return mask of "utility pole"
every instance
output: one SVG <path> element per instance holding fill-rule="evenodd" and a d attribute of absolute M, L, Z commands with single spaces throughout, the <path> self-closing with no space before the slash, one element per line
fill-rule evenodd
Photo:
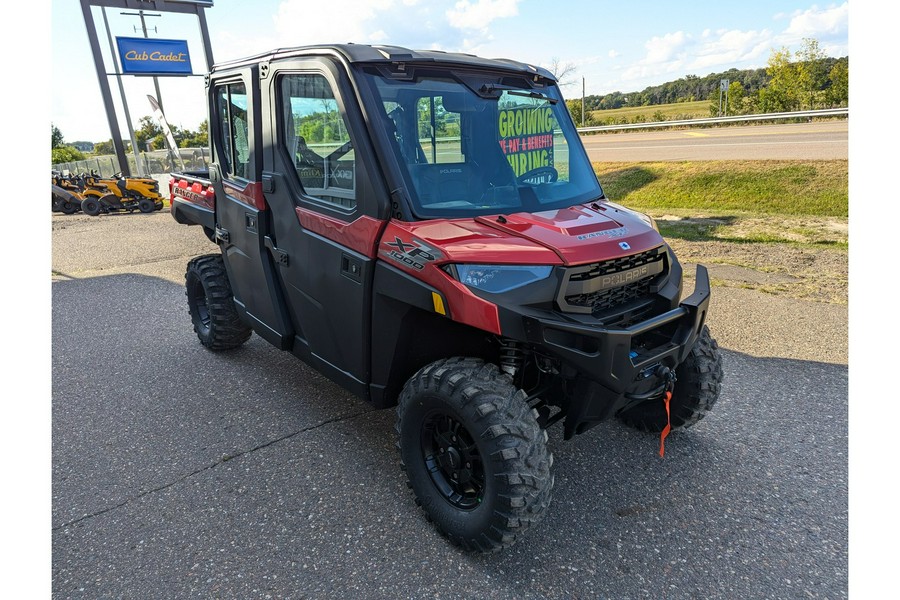
<path fill-rule="evenodd" d="M 582 80 L 582 93 L 581 116 L 581 126 L 584 127 L 585 125 L 585 79 L 583 75 Z"/>

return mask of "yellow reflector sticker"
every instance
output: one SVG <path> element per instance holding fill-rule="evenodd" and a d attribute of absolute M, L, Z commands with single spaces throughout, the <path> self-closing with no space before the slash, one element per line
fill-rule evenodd
<path fill-rule="evenodd" d="M 443 301 L 440 295 L 436 292 L 432 292 L 433 301 L 434 307 L 435 312 L 446 316 L 446 312 Z"/>

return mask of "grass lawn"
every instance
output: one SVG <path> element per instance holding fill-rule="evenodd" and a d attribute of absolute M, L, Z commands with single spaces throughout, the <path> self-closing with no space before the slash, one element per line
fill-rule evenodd
<path fill-rule="evenodd" d="M 624 107 L 617 109 L 595 110 L 589 113 L 599 124 L 611 118 L 615 122 L 624 117 L 629 123 L 634 122 L 634 118 L 641 115 L 649 122 L 654 120 L 653 116 L 656 112 L 661 112 L 665 120 L 675 120 L 679 118 L 702 118 L 710 116 L 709 101 L 685 102 L 648 106 Z"/>
<path fill-rule="evenodd" d="M 783 242 L 807 245 L 824 245 L 840 248 L 847 247 L 848 189 L 848 161 L 720 161 L 674 162 L 595 163 L 594 167 L 608 199 L 658 218 L 663 235 L 690 240 L 714 239 L 724 241 Z"/>

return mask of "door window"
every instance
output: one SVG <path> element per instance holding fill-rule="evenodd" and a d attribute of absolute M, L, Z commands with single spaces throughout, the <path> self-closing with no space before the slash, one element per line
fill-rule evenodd
<path fill-rule="evenodd" d="M 237 177 L 251 179 L 249 159 L 249 136 L 246 88 L 243 83 L 233 83 L 217 87 L 216 93 L 216 101 L 223 156 L 218 157 L 220 164 L 226 174 L 231 178 Z"/>
<path fill-rule="evenodd" d="M 280 83 L 282 110 L 282 144 L 291 160 L 304 191 L 307 196 L 346 208 L 354 208 L 356 204 L 356 170 L 355 155 L 345 119 L 341 113 L 331 85 L 325 77 L 319 74 L 289 74 L 282 76 Z"/>

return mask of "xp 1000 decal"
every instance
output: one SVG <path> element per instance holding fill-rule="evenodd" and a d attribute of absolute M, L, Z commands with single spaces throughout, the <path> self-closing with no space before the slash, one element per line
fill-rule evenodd
<path fill-rule="evenodd" d="M 424 268 L 425 264 L 441 258 L 441 253 L 437 250 L 417 240 L 412 240 L 408 242 L 404 241 L 398 236 L 394 236 L 393 240 L 384 242 L 382 248 L 382 253 L 395 261 L 415 270 L 420 271 Z"/>

